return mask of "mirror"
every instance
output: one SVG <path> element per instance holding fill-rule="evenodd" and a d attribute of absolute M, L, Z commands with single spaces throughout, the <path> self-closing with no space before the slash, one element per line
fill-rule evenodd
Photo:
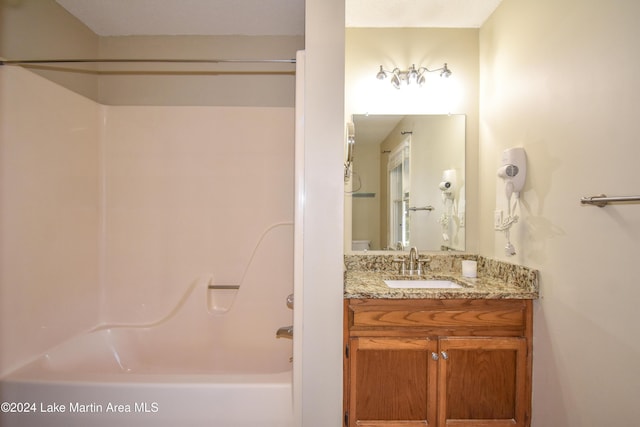
<path fill-rule="evenodd" d="M 416 246 L 420 251 L 465 250 L 465 115 L 353 115 L 353 130 L 355 142 L 351 148 L 353 160 L 345 188 L 351 203 L 351 225 L 351 245 L 345 242 L 353 251 L 368 250 L 402 250 Z"/>

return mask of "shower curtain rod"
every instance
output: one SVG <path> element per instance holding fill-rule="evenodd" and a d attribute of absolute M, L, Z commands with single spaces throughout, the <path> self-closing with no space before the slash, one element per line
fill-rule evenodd
<path fill-rule="evenodd" d="M 0 65 L 56 64 L 61 63 L 208 63 L 212 64 L 219 63 L 274 63 L 295 64 L 297 59 L 292 59 L 50 59 L 28 60 L 4 60 L 0 59 Z"/>

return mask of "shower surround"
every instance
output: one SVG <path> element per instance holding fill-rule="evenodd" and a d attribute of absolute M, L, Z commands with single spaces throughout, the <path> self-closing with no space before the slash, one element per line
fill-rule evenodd
<path fill-rule="evenodd" d="M 172 309 L 191 284 L 200 278 L 213 276 L 216 283 L 240 284 L 262 234 L 275 224 L 293 222 L 293 166 L 294 108 L 277 107 L 103 106 L 19 67 L 1 67 L 0 72 L 0 206 L 2 210 L 0 258 L 0 377 L 45 354 L 50 347 L 105 324 L 145 324 L 155 322 Z M 282 250 L 292 247 L 292 237 L 283 235 L 274 244 Z M 275 261 L 272 269 L 290 268 L 290 260 Z"/>

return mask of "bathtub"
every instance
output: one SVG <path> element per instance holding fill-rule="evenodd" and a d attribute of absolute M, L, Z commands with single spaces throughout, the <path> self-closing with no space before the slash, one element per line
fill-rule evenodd
<path fill-rule="evenodd" d="M 10 402 L 14 406 L 0 412 L 0 427 L 141 426 L 194 426 L 239 427 L 257 426 L 292 427 L 291 340 L 275 339 L 275 328 L 267 328 L 273 345 L 266 347 L 260 343 L 235 342 L 214 327 L 204 328 L 197 333 L 164 324 L 150 327 L 105 327 L 77 337 L 49 351 L 41 357 L 3 378 L 0 384 L 0 402 Z M 213 316 L 209 320 L 214 326 L 223 316 Z M 213 341 L 226 341 L 224 345 L 213 346 Z"/>
<path fill-rule="evenodd" d="M 0 383 L 1 402 L 11 402 L 0 414 L 0 427 L 109 427 L 184 426 L 247 427 L 251 426 L 292 427 L 291 380 L 291 371 L 247 374 L 153 374 L 149 372 L 142 374 L 117 374 L 93 372 L 85 374 L 75 371 L 73 375 L 66 375 L 40 367 L 31 366 L 7 378 Z"/>
<path fill-rule="evenodd" d="M 0 427 L 111 427 L 180 426 L 205 427 L 293 427 L 292 390 L 292 339 L 275 339 L 277 328 L 292 324 L 292 311 L 286 307 L 286 297 L 291 291 L 291 269 L 273 269 L 274 258 L 293 257 L 268 245 L 256 253 L 239 289 L 230 299 L 226 285 L 219 292 L 212 277 L 202 277 L 193 282 L 170 313 L 157 321 L 142 325 L 104 325 L 68 340 L 0 379 Z"/>

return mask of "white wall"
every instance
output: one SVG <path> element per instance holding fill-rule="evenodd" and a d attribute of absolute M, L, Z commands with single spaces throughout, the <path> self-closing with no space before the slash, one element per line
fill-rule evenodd
<path fill-rule="evenodd" d="M 481 91 L 480 96 L 480 253 L 540 269 L 541 299 L 534 304 L 534 377 L 533 426 L 538 427 L 568 427 L 636 425 L 640 411 L 636 398 L 640 393 L 640 334 L 635 314 L 640 295 L 634 270 L 640 251 L 640 204 L 600 207 L 580 206 L 580 197 L 605 193 L 609 195 L 637 195 L 640 191 L 638 170 L 640 121 L 636 118 L 639 107 L 640 50 L 636 47 L 640 32 L 636 19 L 640 14 L 640 3 L 624 0 L 605 2 L 569 0 L 504 1 L 480 32 Z M 529 172 L 522 198 L 521 218 L 512 235 L 518 254 L 511 259 L 504 256 L 504 236 L 491 230 L 496 199 L 496 172 L 503 149 L 521 145 L 527 151 Z"/>
<path fill-rule="evenodd" d="M 302 340 L 302 356 L 293 362 L 302 364 L 301 385 L 294 390 L 295 396 L 294 406 L 297 425 L 308 427 L 337 427 L 342 425 L 342 312 L 343 290 L 342 268 L 343 262 L 343 178 L 342 163 L 344 135 L 344 0 L 307 0 L 305 14 L 306 69 L 305 76 L 304 129 L 305 148 L 304 159 L 305 176 L 304 191 L 304 238 L 303 295 L 296 294 L 296 309 L 301 306 L 303 313 L 302 330 L 295 330 L 296 340 Z"/>

